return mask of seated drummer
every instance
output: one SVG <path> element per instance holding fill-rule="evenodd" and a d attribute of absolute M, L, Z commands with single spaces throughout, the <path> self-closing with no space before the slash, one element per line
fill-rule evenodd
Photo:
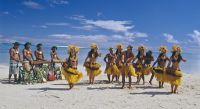
<path fill-rule="evenodd" d="M 30 47 L 31 43 L 29 42 L 28 42 L 24 44 L 23 55 L 23 61 L 29 61 L 30 62 L 34 60 L 32 53 L 32 51 Z"/>
<path fill-rule="evenodd" d="M 19 46 L 20 44 L 18 42 L 14 42 L 16 43 L 12 43 L 15 45 L 11 48 L 10 48 L 9 52 L 10 56 L 10 60 L 9 75 L 9 84 L 12 76 L 13 74 L 14 76 L 14 82 L 17 82 L 17 73 L 19 72 L 19 68 L 18 65 L 21 59 L 20 60 Z"/>
<path fill-rule="evenodd" d="M 36 45 L 37 48 L 34 53 L 36 58 L 36 61 L 45 61 L 44 56 L 42 49 L 42 44 L 40 43 Z M 43 64 L 39 64 L 38 67 L 42 67 Z"/>
<path fill-rule="evenodd" d="M 56 53 L 57 48 L 58 47 L 54 46 L 50 49 L 52 50 L 50 54 L 52 62 L 54 60 L 59 60 L 60 58 L 58 56 L 57 51 Z M 52 64 L 53 68 L 55 68 L 55 63 Z"/>

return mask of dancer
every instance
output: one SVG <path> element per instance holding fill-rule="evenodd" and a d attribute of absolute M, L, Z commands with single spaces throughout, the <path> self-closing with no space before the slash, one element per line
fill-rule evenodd
<path fill-rule="evenodd" d="M 92 43 L 90 47 L 91 47 L 91 50 L 89 51 L 87 56 L 84 62 L 84 65 L 86 69 L 87 73 L 87 74 L 89 77 L 89 84 L 94 84 L 95 77 L 99 75 L 100 73 L 101 75 L 101 71 L 100 69 L 101 65 L 100 64 L 96 62 L 97 58 L 101 56 L 102 55 L 98 52 L 98 48 L 96 44 L 94 43 Z"/>
<path fill-rule="evenodd" d="M 69 89 L 72 89 L 73 88 L 75 83 L 76 83 L 82 78 L 83 74 L 77 70 L 78 62 L 78 57 L 77 55 L 79 51 L 79 48 L 77 46 L 73 45 L 69 45 L 68 48 L 69 57 L 67 58 L 67 62 L 65 63 L 63 63 L 62 70 L 62 72 L 65 78 L 69 85 Z"/>
<path fill-rule="evenodd" d="M 122 90 L 124 88 L 125 84 L 125 77 L 128 77 L 129 79 L 129 87 L 128 87 L 130 90 L 131 86 L 131 76 L 137 77 L 138 76 L 135 72 L 135 70 L 132 64 L 132 63 L 134 59 L 134 55 L 132 51 L 132 47 L 133 48 L 130 44 L 127 48 L 127 50 L 123 52 L 123 58 L 122 56 L 123 60 L 123 64 L 124 62 L 123 68 L 124 66 L 124 71 L 122 73 Z"/>
<path fill-rule="evenodd" d="M 144 75 L 150 75 L 148 74 L 153 73 L 152 68 L 151 62 L 152 63 L 154 60 L 154 56 L 153 58 L 152 51 L 150 50 L 147 52 L 146 53 L 144 61 L 144 67 L 142 72 L 144 77 Z M 152 85 L 152 82 L 153 76 L 151 76 L 149 83 Z M 153 75 L 155 74 L 151 74 Z M 145 79 L 144 78 L 144 80 L 145 80 Z"/>
<path fill-rule="evenodd" d="M 181 61 L 186 62 L 186 59 L 182 58 L 181 54 L 181 50 L 182 51 L 180 46 L 174 45 L 172 48 L 172 56 L 170 58 L 170 65 L 171 65 L 169 69 L 166 70 L 167 80 L 171 85 L 171 93 L 177 93 L 177 89 L 179 85 L 180 86 L 181 85 L 182 77 L 182 72 L 180 68 L 180 63 Z M 172 66 L 171 64 L 172 62 Z"/>
<path fill-rule="evenodd" d="M 136 73 L 138 76 L 137 75 L 137 80 L 136 84 L 140 84 L 139 83 L 142 77 L 143 82 L 143 86 L 145 84 L 144 77 L 143 73 L 142 75 L 143 64 L 144 66 L 145 52 L 145 47 L 143 46 L 139 46 L 138 49 L 138 53 L 136 57 L 137 60 L 135 64 L 136 72 Z"/>
<path fill-rule="evenodd" d="M 153 68 L 153 72 L 155 72 L 151 74 L 155 74 L 156 79 L 157 77 L 157 81 L 159 81 L 159 88 L 163 88 L 164 83 L 166 79 L 165 77 L 166 77 L 165 75 L 166 71 L 166 64 L 168 60 L 168 65 L 167 67 L 169 67 L 169 63 L 170 59 L 168 58 L 166 54 L 168 51 L 166 46 L 160 46 L 159 51 L 160 53 L 156 61 L 154 62 L 153 67 L 157 64 L 157 67 Z M 155 76 L 153 75 L 151 75 L 153 76 Z"/>
<path fill-rule="evenodd" d="M 122 58 L 123 50 L 123 45 L 121 44 L 117 44 L 116 47 L 117 48 L 116 53 L 115 53 L 117 57 L 116 62 L 116 64 L 120 72 L 121 75 L 123 71 L 123 62 Z M 120 76 L 119 74 L 118 77 L 118 81 L 120 77 Z"/>
<path fill-rule="evenodd" d="M 104 61 L 106 63 L 106 67 L 105 72 L 107 75 L 109 83 L 112 82 L 113 82 L 113 81 L 115 77 L 117 82 L 118 80 L 118 78 L 120 74 L 120 72 L 117 66 L 116 65 L 116 57 L 117 59 L 115 52 L 114 54 L 113 48 L 109 48 L 109 53 L 105 56 Z M 112 81 L 110 81 L 110 77 L 112 74 Z"/>

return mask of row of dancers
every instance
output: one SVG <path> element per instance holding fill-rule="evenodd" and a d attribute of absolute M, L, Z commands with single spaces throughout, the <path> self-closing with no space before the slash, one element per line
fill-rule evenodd
<path fill-rule="evenodd" d="M 143 80 L 143 84 L 145 84 L 145 75 L 152 74 L 149 82 L 151 85 L 154 75 L 159 84 L 159 88 L 163 88 L 163 85 L 165 82 L 171 84 L 171 93 L 177 93 L 177 88 L 181 85 L 182 73 L 179 65 L 181 61 L 186 62 L 186 59 L 182 58 L 181 54 L 182 50 L 180 46 L 176 45 L 172 45 L 172 53 L 171 57 L 167 57 L 168 50 L 166 46 L 159 46 L 159 54 L 157 58 L 154 63 L 154 58 L 151 50 L 146 51 L 145 46 L 139 46 L 137 55 L 135 56 L 132 50 L 134 46 L 128 45 L 125 50 L 123 44 L 117 44 L 115 48 L 109 48 L 109 52 L 105 55 L 104 60 L 106 67 L 104 73 L 107 74 L 108 81 L 109 83 L 114 81 L 114 79 L 119 82 L 120 75 L 122 78 L 122 90 L 125 86 L 125 81 L 127 77 L 129 83 L 128 88 L 131 88 L 132 76 L 137 78 L 136 84 L 139 84 L 140 81 Z M 69 89 L 73 88 L 75 83 L 79 82 L 79 81 L 83 76 L 82 72 L 78 71 L 77 66 L 78 68 L 78 57 L 79 47 L 75 45 L 68 45 L 68 57 L 64 63 L 62 63 L 62 73 L 69 84 Z M 101 69 L 101 65 L 97 62 L 97 58 L 101 56 L 101 53 L 98 52 L 99 49 L 96 43 L 92 43 L 90 47 L 91 49 L 88 54 L 84 62 L 84 66 L 89 77 L 89 84 L 94 84 L 95 78 L 102 73 Z M 19 51 L 19 43 L 15 42 L 13 47 L 9 50 L 10 54 L 10 59 L 9 82 L 13 73 L 16 82 L 17 74 L 19 70 L 17 66 L 21 59 Z M 28 42 L 24 44 L 24 48 L 22 52 L 23 54 L 23 61 L 30 61 L 34 60 L 33 54 L 30 47 L 31 43 Z M 34 52 L 37 61 L 45 61 L 43 52 L 42 51 L 42 44 L 37 44 L 37 48 Z M 58 47 L 52 46 L 50 55 L 52 60 L 60 60 L 56 51 Z M 57 63 L 52 63 L 54 67 Z M 156 63 L 158 65 L 155 67 Z"/>

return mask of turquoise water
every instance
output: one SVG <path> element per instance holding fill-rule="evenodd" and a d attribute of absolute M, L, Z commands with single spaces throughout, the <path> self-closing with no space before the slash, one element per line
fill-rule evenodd
<path fill-rule="evenodd" d="M 189 53 L 182 53 L 182 56 L 187 59 L 187 63 L 181 62 L 181 69 L 186 73 L 199 73 L 200 75 L 200 55 Z M 0 44 L 0 64 L 8 65 L 9 63 L 9 54 L 8 52 L 10 47 L 12 47 L 12 45 L 10 44 Z M 84 60 L 87 55 L 87 54 L 90 49 L 88 48 L 81 48 L 78 57 L 79 55 L 79 64 L 83 64 Z M 59 47 L 57 51 L 61 59 L 66 59 L 68 55 L 67 52 L 67 48 L 63 47 Z M 104 55 L 105 56 L 108 51 L 107 49 L 99 49 L 99 52 L 103 55 L 99 58 L 98 59 L 98 63 L 99 61 L 102 65 L 106 64 L 103 62 Z M 46 60 L 50 60 L 50 46 L 44 46 L 43 49 L 45 57 Z M 155 59 L 158 55 L 158 53 L 156 52 L 153 53 Z M 32 50 L 33 51 L 34 51 L 35 47 L 33 45 Z M 23 48 L 23 46 L 21 46 L 20 49 L 21 51 Z M 137 51 L 133 51 L 135 55 L 137 52 Z M 168 56 L 172 55 L 170 54 L 172 53 L 168 53 Z"/>

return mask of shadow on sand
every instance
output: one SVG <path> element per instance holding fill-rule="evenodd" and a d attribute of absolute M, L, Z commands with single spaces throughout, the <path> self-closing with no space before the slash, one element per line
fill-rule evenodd
<path fill-rule="evenodd" d="M 65 91 L 70 89 L 66 88 L 54 88 L 48 87 L 45 87 L 41 88 L 30 88 L 27 90 L 40 90 L 42 92 L 55 90 L 58 91 Z"/>
<path fill-rule="evenodd" d="M 91 90 L 100 90 L 113 89 L 121 89 L 121 87 L 89 87 L 86 89 Z"/>
<path fill-rule="evenodd" d="M 3 84 L 7 84 L 16 85 L 18 83 L 14 82 L 13 78 L 9 84 L 8 78 L 3 78 L 5 79 L 0 79 L 0 83 Z"/>
<path fill-rule="evenodd" d="M 129 94 L 136 95 L 151 95 L 151 97 L 154 97 L 156 95 L 170 95 L 172 93 L 168 92 L 159 92 L 151 91 L 147 91 L 149 92 L 145 92 L 135 93 L 131 93 Z"/>

